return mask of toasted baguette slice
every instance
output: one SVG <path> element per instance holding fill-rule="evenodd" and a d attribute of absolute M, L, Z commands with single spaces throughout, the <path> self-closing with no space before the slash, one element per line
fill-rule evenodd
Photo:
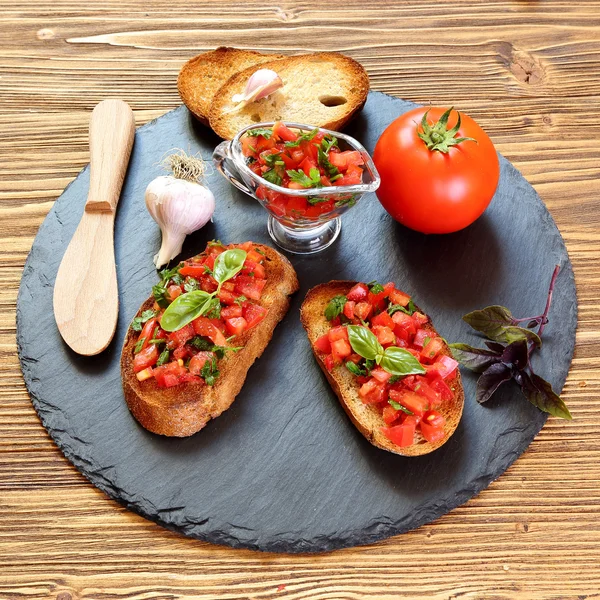
<path fill-rule="evenodd" d="M 215 94 L 209 113 L 210 126 L 222 138 L 231 139 L 243 128 L 254 123 L 283 120 L 323 127 L 334 130 L 340 130 L 366 102 L 369 89 L 369 78 L 363 67 L 357 61 L 338 53 L 316 53 L 287 57 L 275 62 L 269 62 L 250 67 L 231 76 Z M 232 101 L 234 94 L 242 93 L 250 76 L 260 68 L 271 69 L 278 73 L 284 83 L 283 87 L 266 98 L 251 103 L 239 110 L 234 110 L 236 106 Z"/>
<path fill-rule="evenodd" d="M 328 332 L 331 326 L 324 315 L 324 311 L 331 298 L 337 295 L 346 295 L 357 282 L 349 281 L 332 281 L 312 288 L 308 293 L 301 307 L 301 321 L 307 332 L 316 359 L 349 417 L 354 424 L 370 443 L 382 449 L 404 456 L 414 456 L 426 454 L 436 449 L 445 443 L 456 429 L 462 414 L 464 402 L 464 393 L 459 373 L 448 383 L 454 394 L 452 401 L 446 402 L 437 410 L 446 418 L 445 435 L 439 442 L 431 443 L 424 439 L 418 430 L 415 434 L 415 443 L 408 447 L 398 447 L 380 432 L 380 428 L 386 425 L 376 406 L 364 404 L 357 393 L 360 387 L 354 376 L 344 367 L 336 367 L 330 373 L 314 346 L 316 339 Z M 435 332 L 430 319 L 424 328 Z M 452 356 L 449 347 L 445 344 L 443 353 Z"/>
<path fill-rule="evenodd" d="M 208 115 L 211 103 L 216 92 L 233 74 L 246 68 L 283 57 L 282 55 L 266 55 L 258 52 L 225 47 L 220 47 L 215 50 L 198 55 L 184 64 L 178 76 L 178 89 L 181 99 L 188 108 L 201 122 L 208 125 Z"/>
<path fill-rule="evenodd" d="M 297 291 L 299 286 L 296 272 L 288 260 L 272 248 L 255 244 L 266 256 L 264 263 L 267 281 L 262 293 L 260 304 L 268 309 L 268 313 L 260 323 L 236 339 L 236 346 L 244 346 L 241 351 L 228 353 L 218 363 L 220 374 L 213 387 L 202 383 L 185 383 L 169 388 L 159 388 L 154 379 L 139 382 L 133 370 L 134 349 L 139 333 L 129 329 L 124 342 L 121 359 L 121 373 L 125 399 L 133 415 L 149 431 L 167 436 L 184 437 L 199 431 L 212 419 L 218 416 L 231 405 L 244 384 L 248 370 L 257 358 L 263 353 L 271 338 L 278 322 L 282 320 L 289 307 L 289 295 Z M 136 316 L 153 307 L 154 297 L 149 297 L 141 307 Z"/>

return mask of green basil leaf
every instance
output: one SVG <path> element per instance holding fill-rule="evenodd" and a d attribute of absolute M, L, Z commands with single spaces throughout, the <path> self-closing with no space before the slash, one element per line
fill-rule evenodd
<path fill-rule="evenodd" d="M 166 331 L 173 332 L 182 328 L 198 317 L 211 310 L 213 295 L 201 290 L 194 291 L 185 293 L 176 298 L 166 309 L 161 319 L 161 327 Z"/>
<path fill-rule="evenodd" d="M 340 315 L 343 311 L 345 305 L 347 301 L 347 297 L 343 295 L 337 295 L 332 298 L 328 304 L 325 309 L 324 314 L 327 320 L 331 320 Z"/>
<path fill-rule="evenodd" d="M 232 278 L 242 269 L 247 256 L 246 251 L 237 248 L 228 250 L 218 255 L 213 268 L 213 276 L 219 285 Z"/>
<path fill-rule="evenodd" d="M 364 358 L 378 362 L 385 351 L 374 334 L 370 330 L 365 327 L 356 325 L 348 325 L 349 342 L 355 352 Z"/>
<path fill-rule="evenodd" d="M 146 323 L 149 320 L 154 317 L 158 314 L 155 310 L 150 309 L 142 312 L 141 316 L 134 318 L 131 324 L 131 329 L 135 331 L 142 331 L 142 324 Z"/>
<path fill-rule="evenodd" d="M 245 133 L 249 137 L 256 137 L 261 136 L 268 140 L 272 135 L 272 128 L 254 128 Z"/>
<path fill-rule="evenodd" d="M 388 347 L 384 352 L 379 364 L 384 370 L 391 374 L 403 377 L 408 375 L 423 374 L 426 372 L 425 368 L 421 365 L 417 358 L 408 351 L 402 348 L 392 347 Z"/>
<path fill-rule="evenodd" d="M 463 320 L 467 323 L 474 329 L 484 334 L 489 339 L 499 342 L 510 343 L 521 340 L 533 341 L 539 347 L 541 347 L 541 340 L 537 334 L 531 330 L 516 326 L 511 312 L 506 307 L 495 305 L 479 310 L 473 311 L 463 316 Z"/>
<path fill-rule="evenodd" d="M 414 415 L 414 413 L 399 403 L 389 398 L 388 403 L 396 410 L 401 411 L 409 415 Z"/>
<path fill-rule="evenodd" d="M 142 349 L 143 344 L 144 346 L 145 340 L 147 338 L 142 338 L 140 339 L 139 339 L 135 346 L 134 351 L 135 354 L 139 353 Z"/>
<path fill-rule="evenodd" d="M 390 304 L 387 310 L 390 315 L 393 315 L 394 313 L 399 311 L 409 315 L 411 315 L 417 310 L 411 298 L 406 308 L 398 304 Z"/>
<path fill-rule="evenodd" d="M 362 369 L 356 364 L 350 361 L 349 361 L 345 363 L 346 368 L 353 374 L 357 376 L 366 375 L 366 370 Z"/>
<path fill-rule="evenodd" d="M 157 361 L 157 366 L 160 366 L 168 362 L 170 357 L 170 353 L 169 349 L 165 349 L 160 355 Z"/>
<path fill-rule="evenodd" d="M 213 386 L 220 373 L 217 366 L 217 360 L 218 359 L 214 358 L 209 361 L 207 360 L 201 370 L 200 374 L 204 379 L 207 385 Z"/>

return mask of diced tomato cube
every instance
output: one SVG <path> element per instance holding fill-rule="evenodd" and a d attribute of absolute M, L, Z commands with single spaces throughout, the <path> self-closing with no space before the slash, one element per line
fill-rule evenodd
<path fill-rule="evenodd" d="M 211 360 L 216 356 L 211 352 L 206 351 L 202 351 L 195 354 L 190 361 L 189 366 L 189 371 L 194 375 L 200 375 L 202 369 L 207 361 Z"/>
<path fill-rule="evenodd" d="M 263 261 L 265 257 L 257 251 L 253 249 L 252 249 L 247 252 L 247 260 L 259 264 Z"/>
<path fill-rule="evenodd" d="M 359 390 L 359 395 L 365 404 L 375 404 L 384 401 L 386 398 L 386 392 L 387 388 L 385 384 L 379 383 L 376 379 L 372 378 L 370 380 L 363 384 Z"/>
<path fill-rule="evenodd" d="M 392 304 L 399 305 L 404 307 L 408 306 L 411 298 L 408 295 L 397 289 L 393 289 L 395 290 L 390 291 L 388 297 Z"/>
<path fill-rule="evenodd" d="M 372 377 L 381 383 L 386 383 L 392 376 L 392 375 L 380 367 L 375 367 L 371 372 Z"/>
<path fill-rule="evenodd" d="M 190 323 L 182 328 L 176 331 L 170 333 L 167 337 L 167 347 L 170 349 L 174 349 L 184 345 L 184 344 L 194 336 L 194 328 Z"/>
<path fill-rule="evenodd" d="M 392 329 L 394 328 L 395 324 L 392 318 L 387 311 L 383 311 L 371 319 L 371 324 L 374 326 L 383 326 Z"/>
<path fill-rule="evenodd" d="M 415 322 L 417 326 L 417 328 L 425 324 L 429 321 L 429 318 L 425 315 L 419 312 L 414 312 L 412 316 L 412 317 Z"/>
<path fill-rule="evenodd" d="M 334 342 L 338 340 L 344 340 L 348 341 L 349 337 L 348 336 L 348 332 L 347 327 L 343 326 L 333 327 L 333 328 L 329 330 L 328 334 L 330 342 Z"/>
<path fill-rule="evenodd" d="M 147 368 L 153 366 L 157 362 L 159 355 L 158 350 L 155 344 L 151 344 L 141 351 L 135 355 L 133 365 L 133 369 L 135 373 L 137 373 Z"/>
<path fill-rule="evenodd" d="M 149 343 L 153 336 L 153 333 L 157 326 L 158 322 L 156 318 L 150 318 L 144 325 L 138 338 L 138 344 L 142 339 L 144 340 L 140 348 L 140 352 L 144 350 L 148 347 Z"/>
<path fill-rule="evenodd" d="M 266 279 L 260 279 L 253 277 L 238 275 L 235 282 L 235 292 L 243 295 L 252 300 L 260 300 L 263 289 L 266 283 Z"/>
<path fill-rule="evenodd" d="M 432 362 L 438 355 L 442 350 L 444 346 L 444 341 L 440 338 L 433 338 L 423 345 L 420 356 L 422 360 L 428 362 Z"/>
<path fill-rule="evenodd" d="M 354 308 L 356 303 L 353 301 L 347 301 L 344 306 L 343 313 L 347 318 L 351 320 L 354 319 Z"/>
<path fill-rule="evenodd" d="M 368 295 L 369 291 L 367 286 L 363 283 L 359 283 L 353 286 L 347 295 L 348 300 L 356 302 L 363 302 L 367 300 Z"/>
<path fill-rule="evenodd" d="M 355 353 L 353 353 L 348 357 L 348 361 L 355 363 L 353 364 L 359 364 L 362 359 L 362 358 L 359 354 Z"/>
<path fill-rule="evenodd" d="M 182 377 L 187 374 L 187 370 L 176 361 L 157 367 L 153 369 L 154 376 L 159 387 L 172 387 L 179 384 Z"/>
<path fill-rule="evenodd" d="M 352 349 L 348 341 L 344 339 L 339 339 L 331 343 L 332 355 L 335 363 L 341 362 L 345 358 L 352 354 Z"/>
<path fill-rule="evenodd" d="M 268 312 L 266 308 L 249 302 L 244 302 L 242 306 L 244 319 L 246 319 L 247 323 L 247 330 L 253 327 L 262 321 Z"/>
<path fill-rule="evenodd" d="M 458 366 L 458 362 L 452 358 L 445 355 L 441 355 L 433 366 L 437 371 L 442 379 L 446 379 L 450 377 L 456 370 Z"/>
<path fill-rule="evenodd" d="M 414 346 L 422 349 L 426 338 L 432 339 L 436 336 L 436 332 L 430 331 L 423 329 L 419 329 L 416 333 L 413 342 Z"/>
<path fill-rule="evenodd" d="M 326 354 L 331 354 L 331 343 L 328 334 L 324 334 L 318 338 L 315 342 L 315 348 L 319 351 Z"/>
<path fill-rule="evenodd" d="M 310 176 L 310 170 L 317 167 L 317 162 L 310 157 L 305 157 L 303 161 L 300 163 L 299 168 L 301 170 L 308 176 Z"/>
<path fill-rule="evenodd" d="M 246 330 L 247 326 L 247 321 L 243 317 L 225 318 L 225 324 L 227 331 L 230 335 L 240 335 Z"/>
<path fill-rule="evenodd" d="M 258 263 L 251 261 L 247 259 L 244 264 L 244 267 L 242 271 L 243 275 L 256 277 L 262 279 L 266 279 L 266 274 L 264 266 Z"/>
<path fill-rule="evenodd" d="M 374 326 L 372 329 L 379 342 L 383 346 L 388 346 L 394 344 L 396 337 L 394 333 L 390 328 L 382 326 Z"/>
<path fill-rule="evenodd" d="M 279 121 L 274 124 L 272 128 L 273 136 L 277 139 L 285 142 L 288 141 L 295 141 L 297 138 L 297 134 L 286 126 L 283 122 Z"/>
<path fill-rule="evenodd" d="M 381 432 L 393 443 L 400 447 L 406 447 L 411 446 L 414 442 L 414 436 L 416 428 L 416 419 L 408 415 L 401 424 L 390 427 L 382 427 Z"/>
<path fill-rule="evenodd" d="M 180 285 L 170 285 L 167 289 L 167 294 L 170 301 L 174 300 L 183 293 L 183 291 Z"/>
<path fill-rule="evenodd" d="M 305 197 L 299 196 L 294 197 L 290 197 L 287 203 L 286 208 L 286 214 L 293 217 L 296 216 L 303 216 L 309 208 L 309 205 Z M 291 183 L 289 187 L 291 188 Z"/>
<path fill-rule="evenodd" d="M 396 311 L 391 317 L 395 324 L 394 331 L 398 337 L 402 337 L 406 336 L 409 340 L 416 332 L 416 327 L 412 317 L 400 311 Z"/>
<path fill-rule="evenodd" d="M 330 353 L 325 357 L 324 361 L 326 368 L 328 371 L 332 371 L 335 365 L 333 357 Z"/>
<path fill-rule="evenodd" d="M 222 288 L 219 293 L 218 298 L 222 304 L 230 306 L 235 304 L 237 297 L 235 294 L 228 290 Z"/>
<path fill-rule="evenodd" d="M 356 317 L 364 321 L 366 321 L 373 310 L 373 306 L 367 302 L 358 302 L 354 308 L 354 313 Z"/>
<path fill-rule="evenodd" d="M 422 377 L 418 377 L 416 385 L 412 389 L 419 395 L 427 399 L 429 403 L 430 408 L 436 408 L 440 406 L 442 402 L 442 399 L 440 394 L 428 384 L 426 379 Z"/>
<path fill-rule="evenodd" d="M 215 345 L 222 346 L 226 346 L 226 340 L 223 334 L 211 321 L 211 320 L 205 317 L 199 317 L 191 323 L 196 334 L 197 335 L 208 337 Z"/>
<path fill-rule="evenodd" d="M 186 265 L 179 270 L 180 275 L 183 277 L 191 277 L 195 279 L 198 279 L 203 276 L 207 274 L 207 270 L 203 264 L 199 264 L 195 265 Z"/>
<path fill-rule="evenodd" d="M 435 373 L 435 377 L 429 381 L 430 387 L 439 394 L 442 400 L 449 401 L 453 399 L 454 395 L 451 389 L 444 380 L 440 377 L 437 371 Z M 428 378 L 430 377 L 429 371 L 427 374 Z"/>
<path fill-rule="evenodd" d="M 390 389 L 389 394 L 391 399 L 397 402 L 413 413 L 416 417 L 422 417 L 429 408 L 428 400 L 414 392 L 407 390 L 401 392 L 391 389 Z"/>
<path fill-rule="evenodd" d="M 189 347 L 184 345 L 177 348 L 173 351 L 173 357 L 178 360 L 185 360 L 190 357 L 192 356 L 192 352 Z"/>
<path fill-rule="evenodd" d="M 428 442 L 434 443 L 444 438 L 445 434 L 444 425 L 445 427 L 445 420 L 443 416 L 435 411 L 429 411 L 423 418 L 420 423 L 420 429 L 422 434 Z"/>
<path fill-rule="evenodd" d="M 386 298 L 384 290 L 383 291 L 376 294 L 369 292 L 367 300 L 376 310 L 383 310 L 385 307 L 385 302 Z"/>
<path fill-rule="evenodd" d="M 388 404 L 388 405 L 384 407 L 383 412 L 383 419 L 386 424 L 390 425 L 399 419 L 403 412 L 398 411 Z"/>
<path fill-rule="evenodd" d="M 243 312 L 241 306 L 237 304 L 236 305 L 228 306 L 221 309 L 221 318 L 225 319 L 237 317 L 241 317 Z"/>

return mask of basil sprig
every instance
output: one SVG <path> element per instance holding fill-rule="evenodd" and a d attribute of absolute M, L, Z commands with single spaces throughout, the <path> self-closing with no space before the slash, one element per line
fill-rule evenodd
<path fill-rule="evenodd" d="M 210 294 L 202 290 L 195 290 L 180 295 L 167 307 L 161 319 L 161 327 L 166 331 L 173 332 L 182 328 L 197 318 L 206 314 L 216 309 L 219 302 L 217 296 L 221 289 L 222 284 L 235 276 L 242 269 L 247 255 L 246 251 L 239 249 L 230 249 L 220 254 L 215 261 L 213 275 L 218 284 L 217 290 Z"/>
<path fill-rule="evenodd" d="M 349 342 L 355 352 L 367 360 L 374 360 L 376 364 L 389 373 L 396 376 L 402 377 L 417 374 L 425 374 L 425 369 L 413 355 L 405 349 L 394 347 L 383 348 L 373 333 L 365 327 L 356 325 L 348 325 Z"/>

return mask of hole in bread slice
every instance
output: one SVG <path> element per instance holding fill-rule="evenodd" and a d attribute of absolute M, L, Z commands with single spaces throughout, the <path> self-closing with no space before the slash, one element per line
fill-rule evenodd
<path fill-rule="evenodd" d="M 347 99 L 342 96 L 323 95 L 319 97 L 319 101 L 325 106 L 329 107 L 333 107 L 343 105 L 347 103 Z"/>

